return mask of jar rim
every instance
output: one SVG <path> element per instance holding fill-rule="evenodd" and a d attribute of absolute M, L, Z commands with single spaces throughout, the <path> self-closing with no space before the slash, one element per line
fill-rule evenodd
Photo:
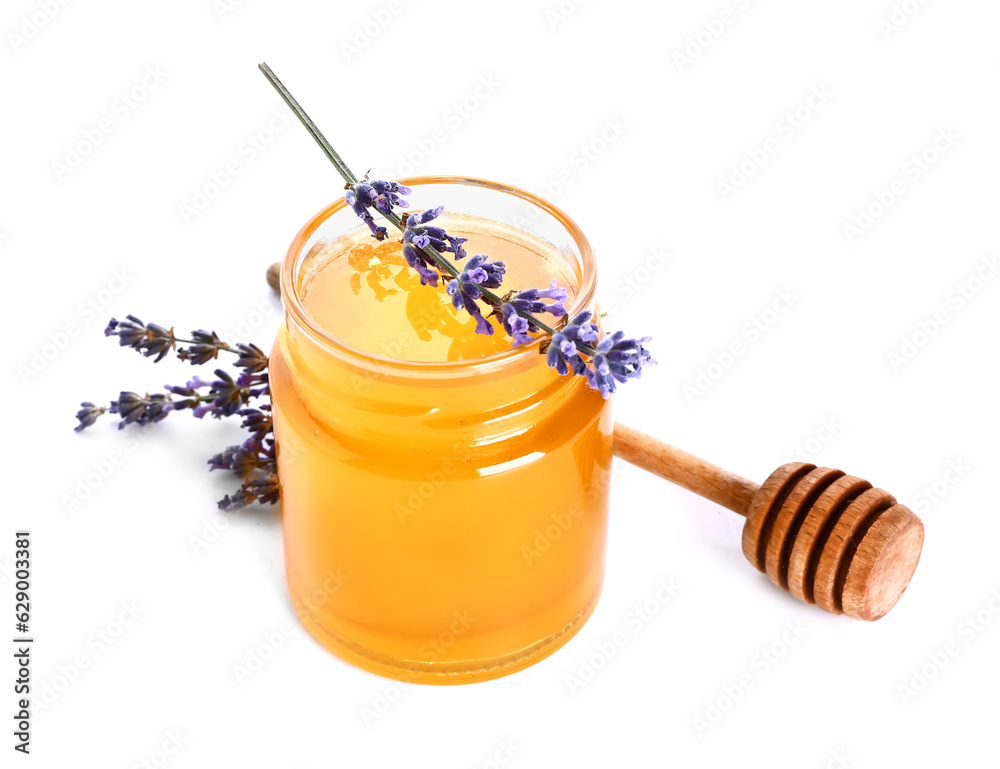
<path fill-rule="evenodd" d="M 411 361 L 373 353 L 346 343 L 324 329 L 307 312 L 298 293 L 295 277 L 296 263 L 310 237 L 330 216 L 346 207 L 346 201 L 341 197 L 312 216 L 294 237 L 283 261 L 280 276 L 281 299 L 286 313 L 316 341 L 338 353 L 356 359 L 377 364 L 384 370 L 402 373 L 447 373 L 500 366 L 511 361 L 520 361 L 532 354 L 538 355 L 543 335 L 530 344 L 513 348 L 478 358 L 441 361 Z M 571 236 L 578 250 L 581 273 L 580 286 L 572 305 L 566 308 L 571 318 L 592 304 L 596 290 L 597 271 L 595 258 L 588 240 L 576 222 L 555 205 L 531 193 L 514 186 L 476 177 L 431 175 L 402 178 L 397 182 L 410 186 L 433 184 L 454 184 L 485 188 L 508 194 L 526 201 L 545 211 L 562 225 Z"/>

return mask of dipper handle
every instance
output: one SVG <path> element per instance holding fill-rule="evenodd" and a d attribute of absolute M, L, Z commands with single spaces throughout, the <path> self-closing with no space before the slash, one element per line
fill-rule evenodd
<path fill-rule="evenodd" d="M 921 554 L 924 532 L 920 519 L 888 493 L 859 478 L 803 462 L 781 465 L 761 486 L 699 458 L 619 423 L 615 425 L 614 444 L 615 455 L 746 517 L 741 546 L 747 559 L 774 583 L 803 601 L 833 613 L 871 621 L 881 618 L 896 604 L 911 580 Z"/>

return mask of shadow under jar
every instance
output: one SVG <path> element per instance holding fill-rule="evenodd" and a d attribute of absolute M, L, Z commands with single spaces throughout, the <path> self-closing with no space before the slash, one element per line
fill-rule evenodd
<path fill-rule="evenodd" d="M 547 367 L 538 342 L 515 350 L 495 317 L 493 336 L 474 334 L 475 321 L 453 309 L 443 288 L 425 287 L 402 259 L 399 235 L 388 221 L 389 239 L 378 243 L 341 199 L 313 217 L 295 238 L 282 265 L 281 284 L 285 316 L 270 358 L 271 392 L 280 481 L 286 573 L 293 604 L 303 624 L 324 646 L 355 665 L 385 676 L 428 684 L 470 683 L 506 675 L 543 659 L 568 641 L 593 612 L 603 582 L 613 424 L 610 404 L 581 377 L 564 377 Z M 549 203 L 518 189 L 477 178 L 423 177 L 408 180 L 412 211 L 444 204 L 446 213 L 433 222 L 466 239 L 468 255 L 483 253 L 508 265 L 501 295 L 512 288 L 548 287 L 553 278 L 570 293 L 565 304 L 571 315 L 593 307 L 596 277 L 591 247 L 576 224 Z"/>

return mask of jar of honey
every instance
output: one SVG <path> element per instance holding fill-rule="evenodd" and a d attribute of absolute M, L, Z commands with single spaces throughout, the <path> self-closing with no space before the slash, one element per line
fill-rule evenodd
<path fill-rule="evenodd" d="M 425 286 L 403 260 L 397 236 L 376 242 L 342 199 L 309 220 L 292 242 L 280 272 L 285 317 L 270 358 L 270 382 L 278 460 L 287 581 L 295 611 L 311 634 L 331 651 L 362 668 L 398 679 L 431 684 L 468 683 L 502 676 L 539 661 L 566 643 L 591 615 L 602 588 L 613 433 L 611 405 L 581 377 L 561 376 L 547 365 L 537 342 L 515 349 L 495 316 L 493 335 L 474 334 L 475 320 L 454 308 L 444 289 Z M 409 200 L 416 210 L 444 204 L 446 213 L 434 222 L 466 240 L 466 251 L 506 262 L 505 290 L 549 286 L 552 279 L 567 290 L 569 315 L 594 307 L 596 278 L 593 251 L 577 225 L 552 204 L 517 188 L 475 178 L 422 177 L 400 181 L 414 188 Z"/>

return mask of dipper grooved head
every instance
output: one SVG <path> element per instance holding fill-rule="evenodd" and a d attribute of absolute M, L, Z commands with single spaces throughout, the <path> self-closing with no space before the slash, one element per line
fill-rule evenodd
<path fill-rule="evenodd" d="M 923 525 L 917 516 L 887 493 L 863 480 L 832 469 L 803 463 L 789 463 L 775 470 L 752 498 L 743 532 L 743 550 L 748 560 L 774 583 L 807 603 L 814 603 L 829 612 L 869 621 L 880 619 L 896 604 L 908 585 L 917 566 L 923 543 Z"/>

